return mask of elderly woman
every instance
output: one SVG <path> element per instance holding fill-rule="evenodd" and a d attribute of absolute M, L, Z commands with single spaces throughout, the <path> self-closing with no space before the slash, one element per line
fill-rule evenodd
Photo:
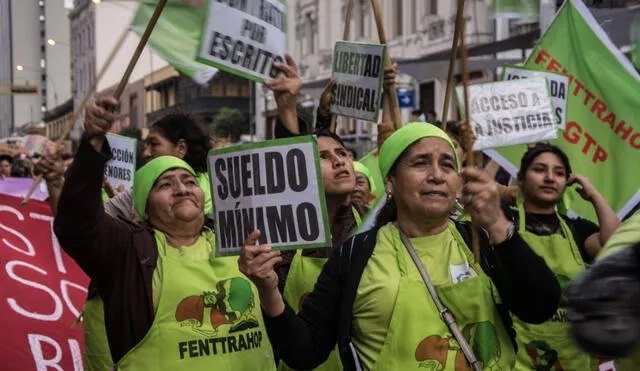
<path fill-rule="evenodd" d="M 105 213 L 100 197 L 104 167 L 110 156 L 110 148 L 104 137 L 114 119 L 111 112 L 118 104 L 113 98 L 105 98 L 88 106 L 84 135 L 60 197 L 58 213 L 54 222 L 55 233 L 64 249 L 80 266 L 92 280 L 104 302 L 107 335 L 112 357 L 117 369 L 163 370 L 194 369 L 275 370 L 272 349 L 266 336 L 257 292 L 254 286 L 240 275 L 235 259 L 215 257 L 214 233 L 204 225 L 204 194 L 196 179 L 196 173 L 186 162 L 174 156 L 162 156 L 152 160 L 136 172 L 133 199 L 137 215 L 143 222 L 140 226 L 121 218 L 114 218 Z"/>
<path fill-rule="evenodd" d="M 443 131 L 431 125 L 412 124 L 399 129 L 386 140 L 380 150 L 380 170 L 386 181 L 387 207 L 380 212 L 377 228 L 350 238 L 329 258 L 315 286 L 298 315 L 286 304 L 277 288 L 278 277 L 273 268 L 280 258 L 267 246 L 255 246 L 260 231 L 255 231 L 248 236 L 239 261 L 241 271 L 258 286 L 269 337 L 278 355 L 293 369 L 311 369 L 324 361 L 337 342 L 344 370 L 418 370 L 423 368 L 443 370 L 509 370 L 515 363 L 514 339 L 509 312 L 526 322 L 540 323 L 551 317 L 558 305 L 561 292 L 557 281 L 542 259 L 531 250 L 502 212 L 496 184 L 481 169 L 467 168 L 460 172 L 453 144 Z M 486 233 L 481 234 L 481 261 L 475 260 L 469 247 L 470 226 L 452 221 L 448 218 L 459 188 L 463 187 L 463 202 L 475 221 Z M 455 325 L 445 323 L 435 300 L 453 314 Z M 434 287 L 432 296 L 425 286 L 427 281 Z"/>
<path fill-rule="evenodd" d="M 360 162 L 354 161 L 353 163 L 356 174 L 356 181 L 354 189 L 351 195 L 351 200 L 355 205 L 369 206 L 371 199 L 371 195 L 375 193 L 375 184 L 369 168 Z"/>

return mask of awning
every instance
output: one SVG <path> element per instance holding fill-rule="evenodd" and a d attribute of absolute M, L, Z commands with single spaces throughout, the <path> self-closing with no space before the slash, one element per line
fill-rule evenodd
<path fill-rule="evenodd" d="M 442 60 L 438 61 L 429 61 L 399 62 L 398 71 L 409 75 L 421 82 L 438 78 L 441 79 L 446 79 L 448 74 L 449 60 Z M 506 64 L 513 64 L 522 62 L 522 59 L 470 59 L 468 62 L 468 70 L 472 71 L 493 70 Z M 461 74 L 460 63 L 456 63 L 455 74 Z"/>

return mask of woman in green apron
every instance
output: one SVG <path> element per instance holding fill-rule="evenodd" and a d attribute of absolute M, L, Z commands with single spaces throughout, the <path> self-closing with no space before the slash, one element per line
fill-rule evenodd
<path fill-rule="evenodd" d="M 325 265 L 312 292 L 298 314 L 285 302 L 277 289 L 278 278 L 272 267 L 278 260 L 270 255 L 270 246 L 255 246 L 260 231 L 255 231 L 248 236 L 239 260 L 240 270 L 258 285 L 269 338 L 280 357 L 295 369 L 311 369 L 324 361 L 337 343 L 344 370 L 510 370 L 516 361 L 509 312 L 528 322 L 541 323 L 552 316 L 558 304 L 560 291 L 557 281 L 542 259 L 535 255 L 501 211 L 497 185 L 480 169 L 467 168 L 459 172 L 459 165 L 451 139 L 436 126 L 414 123 L 399 129 L 386 140 L 380 150 L 380 170 L 386 181 L 387 204 L 379 214 L 376 228 L 348 239 L 342 246 L 336 249 Z M 487 233 L 480 233 L 481 260 L 477 262 L 470 250 L 470 225 L 451 221 L 448 216 L 461 186 L 463 202 L 476 222 Z"/>
<path fill-rule="evenodd" d="M 356 180 L 354 189 L 351 195 L 351 199 L 354 204 L 356 204 L 368 207 L 371 201 L 371 195 L 375 193 L 376 190 L 374 181 L 371 175 L 371 172 L 368 167 L 357 161 L 353 162 Z"/>
<path fill-rule="evenodd" d="M 235 259 L 215 257 L 215 239 L 212 231 L 205 225 L 204 192 L 196 180 L 195 171 L 185 161 L 173 156 L 160 156 L 150 161 L 135 173 L 134 206 L 141 224 L 134 224 L 120 218 L 114 218 L 105 213 L 100 197 L 100 189 L 104 167 L 110 156 L 110 148 L 104 137 L 114 120 L 113 110 L 118 104 L 113 98 L 104 98 L 88 105 L 85 122 L 85 132 L 61 194 L 58 214 L 54 222 L 54 230 L 62 247 L 80 266 L 91 279 L 104 303 L 104 315 L 110 351 L 116 369 L 129 370 L 225 369 L 232 370 L 275 370 L 273 352 L 265 332 L 257 290 L 239 271 Z"/>
<path fill-rule="evenodd" d="M 364 208 L 351 203 L 350 196 L 355 184 L 353 163 L 348 156 L 347 150 L 338 136 L 327 131 L 320 131 L 316 133 L 328 213 L 332 237 L 332 246 L 339 246 L 361 222 L 361 214 L 364 214 Z M 331 253 L 331 246 L 324 248 L 305 250 L 297 250 L 293 252 L 283 252 L 282 256 L 285 264 L 281 264 L 278 268 L 284 298 L 294 310 L 299 311 L 306 297 L 310 294 L 323 267 Z M 338 352 L 334 349 L 328 360 L 314 370 L 325 370 L 329 371 L 341 368 Z M 292 370 L 284 362 L 280 361 L 279 370 Z"/>
<path fill-rule="evenodd" d="M 615 213 L 608 205 L 604 198 L 586 178 L 572 173 L 567 156 L 557 147 L 547 144 L 539 144 L 530 148 L 522 158 L 518 181 L 519 192 L 516 203 L 517 211 L 504 210 L 517 226 L 519 233 L 534 251 L 545 260 L 550 269 L 554 272 L 562 289 L 566 289 L 571 281 L 586 268 L 619 225 L 619 219 Z M 517 370 L 543 369 L 553 371 L 582 371 L 598 369 L 595 360 L 579 348 L 570 335 L 565 305 L 567 296 L 563 294 L 561 304 L 556 313 L 551 319 L 543 324 L 528 324 L 514 318 L 518 344 Z M 600 227 L 585 219 L 568 217 L 558 213 L 557 208 L 568 186 L 574 183 L 579 185 L 578 193 L 586 200 L 593 204 L 600 223 Z"/>
<path fill-rule="evenodd" d="M 323 125 L 327 127 L 315 131 L 320 155 L 324 188 L 332 240 L 332 245 L 325 248 L 282 252 L 282 263 L 276 268 L 279 279 L 279 288 L 284 297 L 294 310 L 298 311 L 313 287 L 332 250 L 332 246 L 340 245 L 361 222 L 361 216 L 367 208 L 353 204 L 350 199 L 355 183 L 353 163 L 345 146 L 341 139 L 329 130 L 328 125 Z M 276 138 L 290 137 L 307 133 L 309 126 L 298 115 L 296 109 L 297 98 L 301 85 L 301 81 L 297 72 L 295 63 L 291 55 L 285 54 L 286 64 L 277 62 L 276 67 L 282 70 L 283 74 L 278 79 L 265 83 L 273 91 L 278 107 L 278 114 L 274 131 Z M 324 117 L 321 113 L 329 101 L 332 83 L 330 82 L 321 98 L 316 127 L 322 127 L 321 122 L 331 118 Z M 338 352 L 334 350 L 328 360 L 316 370 L 335 370 L 341 368 Z M 282 371 L 292 369 L 280 360 L 278 368 Z"/>
<path fill-rule="evenodd" d="M 211 147 L 206 131 L 194 116 L 186 112 L 178 111 L 164 116 L 151 126 L 148 136 L 145 140 L 142 160 L 146 162 L 161 156 L 174 156 L 182 159 L 190 165 L 197 174 L 196 180 L 205 193 L 205 212 L 208 216 L 212 211 L 211 190 L 207 168 L 206 155 Z M 83 320 L 85 340 L 85 367 L 89 370 L 103 371 L 109 369 L 113 364 L 110 354 L 105 331 L 103 309 L 103 303 L 95 288 L 91 284 L 83 313 Z M 133 202 L 133 190 L 127 190 L 105 201 L 105 211 L 114 217 L 120 216 L 134 222 L 138 221 Z"/>

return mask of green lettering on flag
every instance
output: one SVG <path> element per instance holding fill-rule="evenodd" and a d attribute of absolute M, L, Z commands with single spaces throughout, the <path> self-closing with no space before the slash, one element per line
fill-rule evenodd
<path fill-rule="evenodd" d="M 640 201 L 640 120 L 640 76 L 626 57 L 612 43 L 581 1 L 567 0 L 557 14 L 555 19 L 541 38 L 524 66 L 529 69 L 562 73 L 569 76 L 566 130 L 560 134 L 558 139 L 551 142 L 564 150 L 569 157 L 574 172 L 586 176 L 602 194 L 618 215 L 623 216 L 632 210 L 633 206 Z M 510 146 L 486 152 L 514 176 L 517 172 L 521 157 L 526 150 L 526 146 Z M 592 205 L 577 196 L 570 210 L 593 221 L 598 221 Z"/>
<path fill-rule="evenodd" d="M 206 18 L 208 0 L 168 0 L 167 4 L 148 41 L 148 46 L 158 55 L 183 74 L 188 76 L 200 84 L 205 84 L 217 73 L 217 69 L 196 61 L 198 46 Z M 157 0 L 141 0 L 130 26 L 132 30 L 140 36 L 144 31 L 156 7 Z"/>

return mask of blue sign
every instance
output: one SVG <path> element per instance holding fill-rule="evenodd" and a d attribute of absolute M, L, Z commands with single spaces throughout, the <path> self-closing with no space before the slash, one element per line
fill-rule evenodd
<path fill-rule="evenodd" d="M 414 100 L 415 95 L 413 90 L 408 90 L 398 89 L 397 92 L 398 99 L 398 103 L 400 108 L 413 108 L 414 106 Z M 381 98 L 381 107 L 383 107 L 384 103 L 384 95 L 382 95 Z"/>

